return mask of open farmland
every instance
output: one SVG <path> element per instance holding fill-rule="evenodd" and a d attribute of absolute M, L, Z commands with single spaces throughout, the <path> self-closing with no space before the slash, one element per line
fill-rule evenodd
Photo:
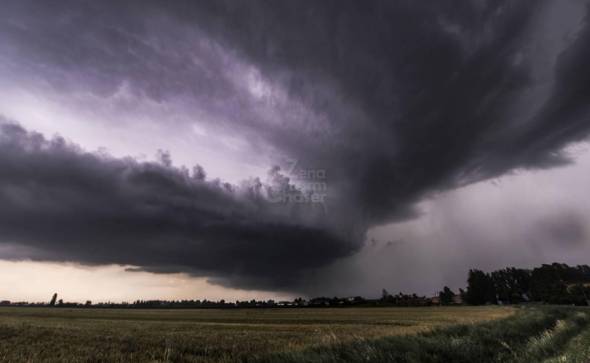
<path fill-rule="evenodd" d="M 141 310 L 101 309 L 18 308 L 0 308 L 0 361 L 5 362 L 223 362 L 281 359 L 276 354 L 306 354 L 310 350 L 369 341 L 385 337 L 419 333 L 459 324 L 472 324 L 511 316 L 516 309 L 505 307 L 362 308 L 262 309 Z"/>

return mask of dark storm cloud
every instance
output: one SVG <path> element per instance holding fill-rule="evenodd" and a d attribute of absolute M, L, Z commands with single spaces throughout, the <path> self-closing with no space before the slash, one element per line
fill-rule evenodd
<path fill-rule="evenodd" d="M 294 132 L 287 124 L 266 137 L 280 149 L 306 165 L 330 168 L 348 202 L 363 211 L 360 216 L 370 224 L 413 215 L 408 207 L 427 191 L 445 189 L 499 175 L 515 167 L 549 167 L 569 162 L 559 151 L 566 143 L 584 138 L 588 131 L 587 98 L 588 72 L 583 65 L 588 58 L 588 29 L 585 25 L 577 38 L 558 59 L 552 95 L 531 119 L 517 119 L 510 113 L 522 95 L 535 85 L 530 73 L 534 54 L 530 45 L 535 36 L 534 22 L 546 3 L 537 1 L 448 1 L 419 3 L 408 1 L 359 3 L 354 1 L 292 2 L 276 5 L 227 1 L 198 3 L 186 2 L 169 10 L 185 23 L 199 26 L 212 37 L 239 50 L 272 79 L 277 79 L 288 91 L 291 97 L 328 116 L 327 133 Z"/>
<path fill-rule="evenodd" d="M 212 276 L 231 284 L 235 275 L 243 286 L 282 288 L 292 285 L 303 270 L 321 266 L 350 252 L 350 245 L 324 229 L 303 223 L 298 218 L 298 213 L 292 206 L 273 204 L 264 194 L 270 186 L 255 181 L 238 187 L 201 179 L 199 174 L 156 163 L 140 163 L 132 159 L 119 159 L 84 152 L 60 139 L 46 140 L 40 134 L 29 133 L 17 125 L 3 122 L 0 129 L 0 240 L 21 243 L 44 253 L 31 253 L 32 257 L 47 260 L 78 261 L 91 264 L 117 263 L 141 266 L 146 270 L 176 272 L 182 271 Z"/>
<path fill-rule="evenodd" d="M 114 93 L 125 80 L 133 91 L 162 103 L 180 98 L 227 117 L 223 121 L 309 169 L 326 169 L 330 178 L 329 213 L 310 223 L 308 218 L 269 218 L 266 205 L 251 215 L 249 204 L 209 185 L 186 186 L 179 172 L 152 165 L 112 159 L 105 160 L 67 149 L 75 167 L 52 161 L 56 153 L 38 149 L 38 170 L 4 175 L 5 198 L 33 198 L 13 186 L 48 175 L 50 182 L 64 176 L 64 187 L 54 191 L 55 201 L 63 198 L 73 217 L 64 212 L 60 224 L 43 216 L 62 207 L 38 200 L 40 206 L 6 214 L 6 235 L 16 241 L 52 250 L 57 240 L 68 248 L 55 249 L 58 258 L 133 264 L 155 271 L 200 270 L 244 284 L 243 278 L 265 286 L 296 285 L 297 273 L 325 264 L 358 248 L 368 227 L 414 216 L 413 204 L 426 195 L 503 174 L 515 168 L 545 168 L 569 162 L 560 150 L 570 142 L 584 139 L 590 129 L 588 106 L 590 75 L 588 68 L 590 31 L 585 22 L 553 66 L 549 96 L 535 100 L 539 106 L 528 105 L 526 95 L 540 83 L 532 71 L 536 62 L 553 63 L 552 55 L 538 55 L 534 46 L 545 1 L 399 1 L 293 1 L 289 2 L 235 1 L 115 2 L 65 2 L 61 5 L 22 1 L 8 3 L 0 24 L 6 63 L 15 71 L 35 73 L 62 93 L 83 88 L 99 94 Z M 289 101 L 273 103 L 275 124 L 261 123 L 260 118 L 267 109 L 252 101 L 227 72 L 237 61 L 254 65 L 270 83 L 285 92 Z M 517 108 L 532 107 L 532 116 L 520 117 Z M 18 159 L 27 147 L 15 148 L 11 157 Z M 68 228 L 60 228 L 68 218 L 75 218 Z M 59 238 L 44 238 L 52 229 Z M 45 187 L 45 178 L 31 184 Z M 98 196 L 112 193 L 114 201 Z"/>

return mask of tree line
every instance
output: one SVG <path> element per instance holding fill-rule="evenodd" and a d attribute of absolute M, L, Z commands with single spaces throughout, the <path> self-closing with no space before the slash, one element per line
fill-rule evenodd
<path fill-rule="evenodd" d="M 531 270 L 511 267 L 487 273 L 476 269 L 469 270 L 467 282 L 467 290 L 460 292 L 465 302 L 472 305 L 495 304 L 517 304 L 534 302 L 551 304 L 590 305 L 590 267 L 586 265 L 571 267 L 566 264 L 554 263 L 540 266 Z"/>
<path fill-rule="evenodd" d="M 391 294 L 384 288 L 379 299 L 368 299 L 360 296 L 350 297 L 317 297 L 309 299 L 297 298 L 291 301 L 259 300 L 238 301 L 182 300 L 139 300 L 119 303 L 107 302 L 93 303 L 89 300 L 84 303 L 65 302 L 54 293 L 49 303 L 36 303 L 0 301 L 1 306 L 42 306 L 71 308 L 89 307 L 110 308 L 260 308 L 305 307 L 391 306 L 409 306 L 505 304 L 541 303 L 550 304 L 590 305 L 590 266 L 580 265 L 572 267 L 562 263 L 553 263 L 530 269 L 510 267 L 488 273 L 477 269 L 472 269 L 468 272 L 466 289 L 461 289 L 456 293 L 446 286 L 437 295 L 429 297 L 403 293 Z"/>

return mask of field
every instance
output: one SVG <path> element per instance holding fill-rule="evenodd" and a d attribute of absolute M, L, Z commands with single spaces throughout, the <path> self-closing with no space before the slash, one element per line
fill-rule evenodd
<path fill-rule="evenodd" d="M 485 307 L 380 308 L 193 310 L 147 310 L 19 308 L 11 307 L 0 308 L 0 362 L 295 362 L 507 362 L 588 362 L 590 358 L 590 310 L 578 308 L 518 308 L 489 306 Z"/>
<path fill-rule="evenodd" d="M 427 331 L 433 328 L 502 318 L 514 313 L 510 308 L 481 307 L 435 308 L 348 308 L 208 310 L 143 310 L 26 308 L 6 307 L 0 309 L 0 362 L 36 362 L 41 361 L 78 362 L 102 361 L 107 362 L 151 362 L 179 361 L 184 362 L 229 362 L 263 357 L 276 352 L 294 352 L 316 347 L 403 334 L 411 334 Z"/>

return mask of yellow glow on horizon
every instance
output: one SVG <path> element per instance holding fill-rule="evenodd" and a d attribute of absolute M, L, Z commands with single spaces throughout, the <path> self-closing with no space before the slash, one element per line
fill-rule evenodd
<path fill-rule="evenodd" d="M 58 292 L 58 297 L 65 301 L 82 302 L 89 300 L 96 302 L 114 302 L 157 299 L 164 300 L 200 299 L 217 300 L 224 299 L 228 301 L 257 299 L 262 300 L 275 299 L 275 300 L 292 299 L 289 294 L 261 291 L 233 289 L 211 284 L 204 278 L 191 277 L 185 274 L 156 274 L 145 272 L 125 272 L 125 266 L 116 265 L 100 266 L 87 266 L 71 263 L 54 263 L 23 261 L 0 261 L 0 300 L 39 302 L 49 301 L 53 293 Z"/>

